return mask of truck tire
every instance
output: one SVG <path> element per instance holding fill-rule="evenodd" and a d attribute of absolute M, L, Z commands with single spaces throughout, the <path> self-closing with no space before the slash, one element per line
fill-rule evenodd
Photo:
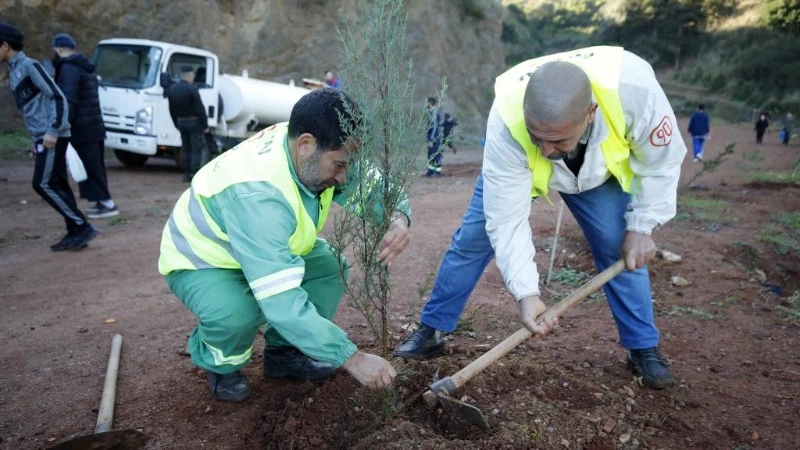
<path fill-rule="evenodd" d="M 121 150 L 114 150 L 115 155 L 120 162 L 126 167 L 140 167 L 145 164 L 149 157 L 148 155 L 143 155 L 125 151 Z"/>

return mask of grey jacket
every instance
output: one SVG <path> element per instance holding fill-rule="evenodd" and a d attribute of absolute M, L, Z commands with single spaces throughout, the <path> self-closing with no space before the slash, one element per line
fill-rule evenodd
<path fill-rule="evenodd" d="M 46 133 L 60 138 L 70 137 L 70 125 L 68 119 L 68 104 L 64 95 L 39 62 L 26 56 L 21 50 L 8 62 L 10 74 L 10 86 L 18 108 L 22 112 L 27 128 L 34 139 L 41 139 Z"/>

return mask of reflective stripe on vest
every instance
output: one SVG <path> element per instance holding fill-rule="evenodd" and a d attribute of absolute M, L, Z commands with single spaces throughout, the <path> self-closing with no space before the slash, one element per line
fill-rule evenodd
<path fill-rule="evenodd" d="M 227 235 L 213 219 L 206 209 L 203 200 L 215 196 L 234 184 L 252 182 L 268 182 L 281 192 L 295 214 L 297 226 L 288 243 L 290 251 L 298 256 L 308 254 L 314 246 L 318 232 L 322 229 L 329 213 L 334 191 L 332 186 L 320 195 L 319 219 L 316 225 L 304 207 L 300 190 L 292 177 L 289 163 L 284 147 L 288 129 L 286 124 L 279 124 L 261 132 L 233 149 L 221 155 L 198 171 L 192 181 L 191 187 L 181 195 L 163 231 L 158 271 L 165 275 L 176 270 L 194 270 L 208 268 L 240 269 L 241 265 L 235 258 Z M 292 268 L 252 281 L 251 286 L 258 300 L 300 285 L 303 276 L 302 269 Z"/>
<path fill-rule="evenodd" d="M 525 123 L 523 111 L 523 99 L 530 75 L 541 65 L 549 61 L 563 60 L 579 66 L 589 76 L 593 94 L 609 130 L 608 136 L 600 145 L 609 171 L 620 183 L 624 191 L 629 192 L 633 177 L 629 162 L 630 144 L 625 138 L 625 120 L 618 89 L 623 51 L 621 47 L 598 46 L 551 55 L 523 62 L 497 77 L 495 84 L 496 106 L 503 121 L 513 137 L 522 147 L 526 153 L 533 180 L 531 196 L 547 195 L 549 181 L 552 174 L 552 162 L 543 156 L 538 147 L 532 142 Z"/>

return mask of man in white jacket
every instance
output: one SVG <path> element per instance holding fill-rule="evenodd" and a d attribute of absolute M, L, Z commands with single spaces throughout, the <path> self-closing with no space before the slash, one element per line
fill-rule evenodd
<path fill-rule="evenodd" d="M 547 309 L 539 297 L 538 276 L 529 221 L 531 198 L 547 194 L 549 188 L 559 192 L 586 236 L 599 272 L 622 257 L 627 269 L 604 287 L 630 367 L 650 388 L 663 389 L 674 380 L 658 350 L 659 334 L 655 326 L 647 265 L 657 250 L 651 235 L 654 228 L 675 216 L 677 185 L 686 148 L 676 128 L 676 118 L 648 62 L 618 47 L 594 47 L 529 60 L 496 78 L 495 99 L 489 116 L 482 174 L 478 176 L 470 204 L 442 262 L 430 297 L 421 315 L 419 328 L 393 352 L 405 358 L 427 358 L 443 350 L 442 332 L 453 331 L 469 297 L 488 263 L 495 257 L 510 292 L 517 298 L 520 322 L 535 334 L 546 334 L 556 323 L 535 324 L 535 319 Z"/>

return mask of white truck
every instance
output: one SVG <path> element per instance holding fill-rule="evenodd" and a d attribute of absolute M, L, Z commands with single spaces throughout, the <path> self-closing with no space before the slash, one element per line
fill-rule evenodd
<path fill-rule="evenodd" d="M 159 41 L 114 38 L 99 42 L 93 57 L 99 81 L 99 97 L 106 130 L 105 147 L 114 150 L 117 157 L 125 166 L 142 166 L 150 156 L 173 158 L 180 165 L 181 136 L 171 120 L 166 93 L 170 84 L 178 81 L 181 67 L 189 65 L 195 70 L 195 81 L 206 109 L 209 127 L 216 140 L 224 146 L 245 139 L 266 126 L 288 120 L 292 108 L 298 99 L 310 91 L 297 86 L 248 78 L 246 70 L 241 76 L 220 73 L 218 57 L 209 51 Z"/>

